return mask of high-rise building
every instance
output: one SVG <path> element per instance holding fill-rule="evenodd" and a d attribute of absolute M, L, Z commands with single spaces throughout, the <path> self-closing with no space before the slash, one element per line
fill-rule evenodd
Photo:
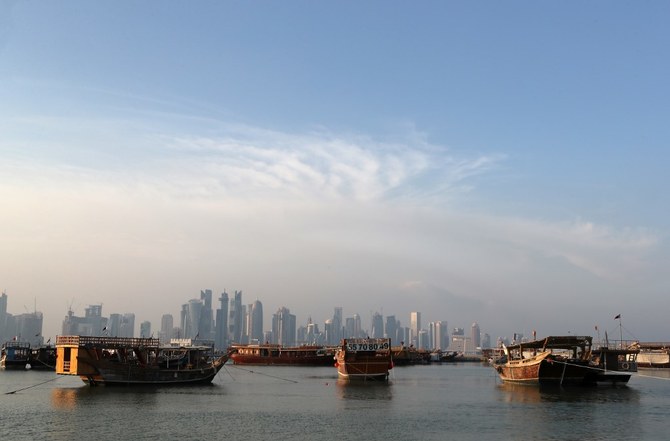
<path fill-rule="evenodd" d="M 376 338 L 383 338 L 384 336 L 383 316 L 380 313 L 376 312 L 372 315 L 371 324 L 371 337 Z"/>
<path fill-rule="evenodd" d="M 451 351 L 466 353 L 472 353 L 473 348 L 470 339 L 470 337 L 466 337 L 464 329 L 459 327 L 454 327 L 452 333 L 449 349 Z"/>
<path fill-rule="evenodd" d="M 107 326 L 103 328 L 103 332 L 102 335 L 116 337 L 121 337 L 120 331 L 121 321 L 122 315 L 117 313 L 111 313 L 109 319 Z"/>
<path fill-rule="evenodd" d="M 200 299 L 203 304 L 200 314 L 200 318 L 198 326 L 198 333 L 201 340 L 214 340 L 214 321 L 212 303 L 212 290 L 208 289 L 204 290 L 201 290 Z"/>
<path fill-rule="evenodd" d="M 308 318 L 308 323 L 306 327 L 305 343 L 314 345 L 323 343 L 323 336 L 320 334 L 319 329 L 317 324 L 313 323 L 311 317 Z"/>
<path fill-rule="evenodd" d="M 103 335 L 111 335 L 107 333 L 109 327 L 108 320 L 101 316 L 102 305 L 93 305 L 85 309 L 85 317 L 76 317 L 71 309 L 68 310 L 68 314 L 63 321 L 62 326 L 62 335 L 98 336 Z"/>
<path fill-rule="evenodd" d="M 418 334 L 417 344 L 417 348 L 420 349 L 424 350 L 429 349 L 430 344 L 429 346 L 430 341 L 429 334 L 425 329 L 421 329 Z"/>
<path fill-rule="evenodd" d="M 244 323 L 244 318 L 242 302 L 242 291 L 234 291 L 234 298 L 230 298 L 229 321 L 228 319 L 229 333 L 229 337 L 233 343 L 240 343 L 242 342 Z"/>
<path fill-rule="evenodd" d="M 183 338 L 198 339 L 207 337 L 204 336 L 200 336 L 200 321 L 202 313 L 203 305 L 202 301 L 199 299 L 192 299 L 187 304 L 182 305 L 182 322 L 181 327 L 184 333 Z"/>
<path fill-rule="evenodd" d="M 272 325 L 273 343 L 282 345 L 283 346 L 294 346 L 296 338 L 296 319 L 295 315 L 291 314 L 288 308 L 282 306 L 273 316 Z"/>
<path fill-rule="evenodd" d="M 392 345 L 400 345 L 402 339 L 398 339 L 398 332 L 399 325 L 396 320 L 395 315 L 391 315 L 386 317 L 385 331 L 385 337 L 390 338 Z"/>
<path fill-rule="evenodd" d="M 122 315 L 120 324 L 119 329 L 119 337 L 132 338 L 134 337 L 135 313 L 126 313 Z"/>
<path fill-rule="evenodd" d="M 421 328 L 421 312 L 410 312 L 410 340 L 412 345 L 418 345 L 418 335 Z"/>
<path fill-rule="evenodd" d="M 447 322 L 445 321 L 437 321 L 429 323 L 430 341 L 430 345 L 432 349 L 446 351 L 449 346 L 449 342 Z"/>
<path fill-rule="evenodd" d="M 226 349 L 229 345 L 228 330 L 228 304 L 229 300 L 228 295 L 224 290 L 219 299 L 220 303 L 220 308 L 216 310 L 215 335 L 215 348 L 221 350 Z"/>
<path fill-rule="evenodd" d="M 159 335 L 159 339 L 164 342 L 168 342 L 174 337 L 172 333 L 174 325 L 173 320 L 173 316 L 170 314 L 164 314 L 161 319 L 161 326 Z"/>
<path fill-rule="evenodd" d="M 363 336 L 361 320 L 359 314 L 354 314 L 353 316 L 345 319 L 345 324 L 343 328 L 343 332 L 340 338 L 359 338 Z M 337 338 L 335 335 L 333 338 Z"/>
<path fill-rule="evenodd" d="M 151 338 L 152 336 L 151 327 L 151 323 L 148 321 L 143 321 L 140 325 L 140 338 Z"/>
<path fill-rule="evenodd" d="M 484 333 L 482 337 L 482 340 L 481 345 L 482 349 L 487 349 L 491 348 L 491 338 L 489 334 L 488 333 Z"/>
<path fill-rule="evenodd" d="M 247 313 L 249 318 L 248 323 L 248 327 L 249 342 L 254 344 L 263 343 L 264 334 L 263 329 L 263 309 L 261 301 L 256 300 L 255 302 L 249 305 Z"/>
<path fill-rule="evenodd" d="M 329 344 L 338 344 L 343 337 L 343 311 L 342 307 L 335 307 L 333 316 L 331 324 L 329 339 Z"/>
<path fill-rule="evenodd" d="M 10 340 L 11 336 L 9 334 L 7 327 L 7 297 L 6 292 L 3 291 L 2 295 L 0 297 L 0 341 L 3 342 Z"/>
<path fill-rule="evenodd" d="M 475 322 L 471 325 L 471 338 L 472 350 L 476 350 L 478 348 L 482 349 L 481 348 L 481 334 L 479 325 Z"/>
<path fill-rule="evenodd" d="M 27 342 L 36 347 L 41 345 L 45 342 L 42 335 L 43 315 L 41 312 L 36 311 L 31 313 L 26 313 L 15 316 L 14 320 L 16 328 L 15 334 L 20 337 L 21 341 Z"/>
<path fill-rule="evenodd" d="M 85 309 L 85 322 L 91 326 L 91 335 L 98 336 L 102 334 L 102 330 L 105 325 L 106 319 L 103 319 L 102 314 L 102 305 L 91 305 Z"/>

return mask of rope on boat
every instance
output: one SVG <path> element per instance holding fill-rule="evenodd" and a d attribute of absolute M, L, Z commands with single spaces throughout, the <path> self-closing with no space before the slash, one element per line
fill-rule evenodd
<path fill-rule="evenodd" d="M 8 392 L 5 393 L 5 395 L 14 394 L 17 392 L 29 389 L 46 383 L 60 379 L 62 377 L 56 377 L 51 379 L 50 379 L 33 385 L 18 389 Z"/>
<path fill-rule="evenodd" d="M 33 361 L 38 363 L 50 369 L 55 370 L 55 365 L 50 365 L 43 361 L 38 359 L 34 359 Z"/>
<path fill-rule="evenodd" d="M 232 365 L 233 368 L 242 370 L 247 372 L 261 375 L 293 383 L 298 383 L 298 381 L 281 377 L 267 374 L 247 369 L 245 369 L 235 365 Z"/>

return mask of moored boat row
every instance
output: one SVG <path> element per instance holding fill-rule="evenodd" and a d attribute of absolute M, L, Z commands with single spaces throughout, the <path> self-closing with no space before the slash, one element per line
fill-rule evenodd
<path fill-rule="evenodd" d="M 54 370 L 56 359 L 55 347 L 49 346 L 31 347 L 29 342 L 11 341 L 3 344 L 0 353 L 0 368 L 14 370 L 28 370 L 32 369 L 43 370 Z"/>

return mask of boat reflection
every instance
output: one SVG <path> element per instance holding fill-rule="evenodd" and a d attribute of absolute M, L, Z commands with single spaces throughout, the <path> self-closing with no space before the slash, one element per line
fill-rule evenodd
<path fill-rule="evenodd" d="M 624 387 L 593 387 L 589 388 L 577 387 L 545 386 L 538 386 L 510 384 L 502 384 L 497 387 L 501 394 L 503 401 L 511 403 L 567 402 L 578 403 L 607 403 L 626 402 L 635 403 L 640 401 L 640 392 L 634 388 Z"/>
<path fill-rule="evenodd" d="M 77 395 L 81 388 L 54 388 L 51 392 L 51 403 L 53 407 L 57 409 L 61 409 L 70 410 L 76 408 L 78 400 Z"/>
<path fill-rule="evenodd" d="M 51 403 L 54 408 L 59 409 L 72 409 L 83 406 L 98 405 L 101 403 L 120 403 L 131 406 L 141 406 L 150 405 L 156 402 L 161 394 L 165 393 L 164 389 L 146 386 L 144 387 L 84 387 L 57 388 L 51 389 Z M 205 386 L 198 388 L 191 387 L 182 389 L 195 393 L 201 393 L 206 390 Z M 179 392 L 182 388 L 177 386 L 170 388 L 171 393 Z M 207 385 L 207 389 L 211 389 L 211 385 Z M 192 390 L 197 388 L 197 392 Z"/>
<path fill-rule="evenodd" d="M 392 400 L 392 388 L 390 383 L 385 381 L 352 382 L 344 379 L 338 379 L 337 384 L 338 395 L 340 399 L 347 400 L 357 400 L 361 401 L 366 400 Z"/>

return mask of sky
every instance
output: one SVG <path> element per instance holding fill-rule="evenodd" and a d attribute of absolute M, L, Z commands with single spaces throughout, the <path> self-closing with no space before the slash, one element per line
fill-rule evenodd
<path fill-rule="evenodd" d="M 103 304 L 103 314 L 135 312 L 137 324 L 148 319 L 156 330 L 164 313 L 178 314 L 181 306 L 203 290 L 243 292 L 243 303 L 263 302 L 267 330 L 273 313 L 284 305 L 297 317 L 298 325 L 325 322 L 341 306 L 345 317 L 360 314 L 365 328 L 373 312 L 396 316 L 407 327 L 410 311 L 421 311 L 423 323 L 444 319 L 450 327 L 468 327 L 475 321 L 494 338 L 518 333 L 548 335 L 611 333 L 645 341 L 670 341 L 667 312 L 670 308 L 670 213 L 668 201 L 670 154 L 670 4 L 662 1 L 624 2 L 289 1 L 7 1 L 0 2 L 0 288 L 8 294 L 8 313 L 44 312 L 44 336 L 56 336 L 69 307 L 80 317 L 89 304 Z"/>

